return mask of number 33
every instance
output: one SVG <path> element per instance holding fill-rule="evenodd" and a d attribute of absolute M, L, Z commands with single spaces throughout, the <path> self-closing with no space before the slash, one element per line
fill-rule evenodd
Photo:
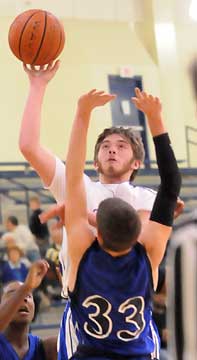
<path fill-rule="evenodd" d="M 98 295 L 94 295 L 87 298 L 82 304 L 85 308 L 89 308 L 91 306 L 95 307 L 96 311 L 88 315 L 89 319 L 93 322 L 96 327 L 91 326 L 87 321 L 84 325 L 84 330 L 91 336 L 99 339 L 103 339 L 109 336 L 112 330 L 113 326 L 112 320 L 109 315 L 111 311 L 112 307 L 108 300 Z M 120 330 L 117 332 L 117 336 L 120 340 L 125 341 L 130 341 L 138 338 L 140 334 L 143 330 L 145 326 L 144 311 L 144 301 L 143 297 L 139 296 L 137 297 L 129 298 L 118 307 L 118 312 L 124 314 L 128 309 L 132 309 L 132 313 L 128 316 L 125 317 L 125 322 L 132 324 L 133 331 L 127 330 Z"/>

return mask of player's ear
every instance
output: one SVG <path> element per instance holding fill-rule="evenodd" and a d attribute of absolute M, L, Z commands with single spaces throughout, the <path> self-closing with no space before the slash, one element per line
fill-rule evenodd
<path fill-rule="evenodd" d="M 98 161 L 96 160 L 94 160 L 94 164 L 93 162 L 95 170 L 98 171 L 99 165 L 98 166 Z"/>
<path fill-rule="evenodd" d="M 142 163 L 141 160 L 134 159 L 131 164 L 131 169 L 136 170 L 140 168 Z"/>
<path fill-rule="evenodd" d="M 98 242 L 102 247 L 103 243 L 103 240 L 100 233 L 99 232 L 97 228 L 97 238 Z"/>

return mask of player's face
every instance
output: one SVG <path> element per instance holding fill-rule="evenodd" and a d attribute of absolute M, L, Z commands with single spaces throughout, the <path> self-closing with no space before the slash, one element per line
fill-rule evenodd
<path fill-rule="evenodd" d="M 32 320 L 34 315 L 35 307 L 32 293 L 28 293 L 24 298 L 18 310 L 12 320 L 12 323 L 22 323 L 29 324 Z M 19 282 L 12 282 L 6 286 L 2 297 L 2 303 L 4 303 L 13 296 L 16 291 L 23 283 Z"/>
<path fill-rule="evenodd" d="M 130 143 L 128 139 L 121 135 L 117 134 L 113 134 L 106 137 L 103 141 L 99 149 L 97 161 L 95 162 L 95 166 L 98 172 L 108 178 L 110 178 L 113 183 L 113 179 L 119 178 L 124 181 L 129 180 L 130 176 L 134 169 L 139 168 L 140 162 L 134 159 L 133 151 Z"/>

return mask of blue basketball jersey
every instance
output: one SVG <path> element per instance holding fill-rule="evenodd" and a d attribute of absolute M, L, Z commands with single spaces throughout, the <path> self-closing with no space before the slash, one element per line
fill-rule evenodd
<path fill-rule="evenodd" d="M 70 304 L 70 301 L 68 301 L 65 308 L 61 322 L 59 332 L 57 346 L 58 356 L 58 360 L 67 360 L 71 359 L 75 352 L 76 352 L 79 341 L 80 335 L 77 327 L 76 322 L 74 323 L 72 316 Z"/>
<path fill-rule="evenodd" d="M 113 257 L 102 249 L 96 240 L 85 254 L 81 261 L 78 272 L 75 288 L 73 292 L 69 294 L 69 303 L 67 309 L 71 308 L 72 323 L 73 323 L 77 334 L 78 346 L 75 356 L 89 357 L 96 358 L 96 356 L 103 358 L 117 356 L 123 358 L 128 356 L 132 358 L 141 356 L 141 359 L 149 358 L 155 359 L 159 358 L 159 341 L 157 331 L 152 320 L 152 303 L 153 285 L 151 267 L 144 247 L 138 243 L 133 248 L 128 254 L 117 257 Z"/>
<path fill-rule="evenodd" d="M 24 356 L 23 360 L 44 360 L 43 353 L 43 351 L 40 346 L 40 339 L 36 336 L 29 334 L 28 338 L 29 340 L 29 350 L 25 356 Z M 0 359 L 5 360 L 19 360 L 19 358 L 16 352 L 10 343 L 3 334 L 0 334 Z"/>

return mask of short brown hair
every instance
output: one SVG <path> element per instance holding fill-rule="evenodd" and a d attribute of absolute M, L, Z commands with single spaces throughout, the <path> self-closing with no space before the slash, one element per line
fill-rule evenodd
<path fill-rule="evenodd" d="M 117 127 L 113 126 L 114 127 L 107 128 L 98 136 L 94 151 L 94 161 L 97 161 L 98 153 L 101 145 L 104 139 L 110 135 L 114 134 L 118 134 L 123 136 L 128 139 L 131 145 L 133 151 L 134 157 L 135 160 L 139 160 L 142 162 L 144 161 L 145 153 L 144 146 L 141 137 L 132 130 L 132 128 Z M 139 169 L 135 169 L 137 170 L 134 170 L 130 177 L 130 181 L 133 181 Z"/>
<path fill-rule="evenodd" d="M 111 250 L 117 252 L 123 251 L 128 249 L 132 247 L 136 242 L 141 230 L 141 222 L 138 214 L 136 210 L 128 203 L 119 198 L 109 198 L 102 201 L 99 206 L 96 216 L 97 220 L 97 226 L 98 232 L 101 236 L 103 241 L 103 248 L 107 250 Z"/>
<path fill-rule="evenodd" d="M 24 254 L 23 250 L 18 246 L 13 244 L 13 245 L 7 247 L 7 253 L 9 257 L 9 253 L 13 250 L 18 251 L 19 252 L 21 257 L 25 256 L 24 255 Z"/>

